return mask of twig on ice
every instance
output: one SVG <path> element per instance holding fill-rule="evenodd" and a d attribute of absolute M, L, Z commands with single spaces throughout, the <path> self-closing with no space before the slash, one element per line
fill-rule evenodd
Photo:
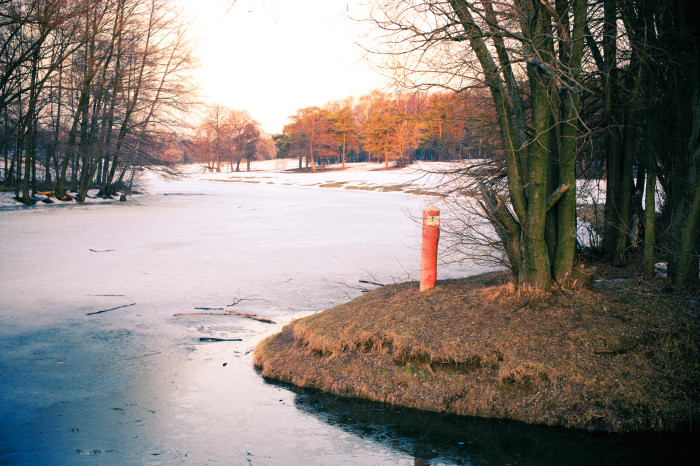
<path fill-rule="evenodd" d="M 235 341 L 242 341 L 242 339 L 238 338 L 228 339 L 209 337 L 201 337 L 200 336 L 199 341 L 208 342 L 214 342 Z"/>
<path fill-rule="evenodd" d="M 364 287 L 362 287 L 349 285 L 349 284 L 342 282 L 335 281 L 334 283 L 347 287 L 347 288 L 361 291 L 362 293 L 366 293 L 372 290 L 369 289 Z M 346 295 L 347 298 L 350 298 L 350 295 Z"/>
<path fill-rule="evenodd" d="M 242 298 L 234 297 L 232 303 L 227 305 L 226 307 L 232 307 L 238 304 L 243 301 L 265 301 L 264 299 L 258 298 L 244 297 Z"/>
<path fill-rule="evenodd" d="M 125 305 L 124 305 L 108 309 L 92 312 L 85 314 L 88 315 L 93 315 L 102 313 L 114 310 L 131 306 L 135 305 L 137 303 L 133 303 Z"/>
<path fill-rule="evenodd" d="M 234 301 L 230 304 L 226 306 L 228 307 L 232 307 L 238 304 L 243 301 L 248 300 L 250 299 L 246 298 L 238 298 L 234 297 L 233 300 Z"/>
<path fill-rule="evenodd" d="M 372 281 L 363 280 L 359 280 L 359 284 L 360 283 L 370 284 L 380 286 L 385 286 L 384 284 Z"/>

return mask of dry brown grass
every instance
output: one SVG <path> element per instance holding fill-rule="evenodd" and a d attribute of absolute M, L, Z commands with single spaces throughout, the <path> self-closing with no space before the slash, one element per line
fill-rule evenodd
<path fill-rule="evenodd" d="M 407 184 L 398 184 L 396 185 L 385 185 L 381 186 L 378 188 L 380 192 L 400 192 L 405 190 L 406 189 L 411 187 L 413 185 Z"/>
<path fill-rule="evenodd" d="M 421 195 L 431 196 L 438 197 L 446 197 L 446 194 L 433 191 L 426 190 L 420 189 L 409 189 L 404 191 L 404 192 L 408 194 Z"/>
<path fill-rule="evenodd" d="M 344 189 L 355 190 L 360 190 L 373 191 L 378 189 L 378 187 L 376 186 L 362 185 L 349 185 L 344 187 Z"/>
<path fill-rule="evenodd" d="M 254 361 L 265 377 L 347 396 L 359 397 L 432 411 L 520 420 L 525 422 L 591 430 L 622 431 L 655 431 L 689 429 L 691 419 L 699 419 L 700 327 L 698 304 L 691 294 L 664 294 L 661 282 L 602 280 L 594 289 L 544 292 L 517 292 L 509 285 L 506 273 L 493 273 L 466 279 L 442 282 L 433 290 L 420 294 L 416 282 L 383 287 L 339 307 L 292 322 L 282 332 L 261 342 L 256 349 Z"/>

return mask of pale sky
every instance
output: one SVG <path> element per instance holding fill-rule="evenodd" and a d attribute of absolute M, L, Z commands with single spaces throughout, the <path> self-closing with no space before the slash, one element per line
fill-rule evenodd
<path fill-rule="evenodd" d="M 357 42 L 363 43 L 362 34 L 368 26 L 353 21 L 349 16 L 366 17 L 368 13 L 361 0 L 239 0 L 231 7 L 231 0 L 181 0 L 195 20 L 191 35 L 198 39 L 201 67 L 196 74 L 202 84 L 202 91 L 207 101 L 246 111 L 269 133 L 279 133 L 292 115 L 300 108 L 322 105 L 330 100 L 365 94 L 372 90 L 384 87 L 384 81 L 380 75 L 374 72 L 363 58 L 364 52 Z"/>

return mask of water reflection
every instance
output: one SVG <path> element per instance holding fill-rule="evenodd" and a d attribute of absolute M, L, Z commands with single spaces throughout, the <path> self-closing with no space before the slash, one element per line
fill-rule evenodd
<path fill-rule="evenodd" d="M 295 404 L 298 409 L 323 421 L 360 437 L 369 439 L 402 453 L 413 457 L 415 465 L 460 464 L 537 465 L 654 464 L 680 464 L 683 459 L 690 457 L 691 447 L 697 439 L 695 434 L 617 435 L 566 431 L 557 428 L 532 426 L 517 422 L 449 416 L 395 407 L 364 400 L 342 398 L 314 390 L 302 389 L 284 384 L 279 384 L 295 393 Z"/>

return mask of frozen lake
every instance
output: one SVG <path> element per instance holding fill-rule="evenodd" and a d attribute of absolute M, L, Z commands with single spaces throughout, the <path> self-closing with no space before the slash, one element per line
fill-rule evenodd
<path fill-rule="evenodd" d="M 311 187 L 286 183 L 222 183 L 193 179 L 174 181 L 152 179 L 147 192 L 124 203 L 38 206 L 31 208 L 0 207 L 0 464 L 401 464 L 504 463 L 547 457 L 555 463 L 591 446 L 591 439 L 509 424 L 459 420 L 334 399 L 266 383 L 251 366 L 252 350 L 259 341 L 291 320 L 344 302 L 358 295 L 359 278 L 387 283 L 418 277 L 420 227 L 411 218 L 419 215 L 427 199 L 418 195 Z M 222 307 L 241 299 L 233 309 L 276 321 L 268 324 L 236 316 L 173 316 L 197 307 Z M 456 266 L 441 268 L 440 278 L 480 272 L 476 267 Z M 201 342 L 208 337 L 242 341 Z M 558 442 L 555 449 L 540 439 Z"/>
<path fill-rule="evenodd" d="M 4 208 L 0 213 L 0 372 L 0 404 L 2 411 L 0 454 L 11 462 L 70 464 L 85 456 L 98 456 L 97 463 L 179 462 L 323 463 L 330 453 L 339 461 L 380 461 L 402 458 L 392 449 L 359 439 L 294 408 L 294 393 L 265 383 L 251 366 L 251 351 L 259 340 L 295 317 L 328 308 L 358 295 L 359 278 L 388 282 L 413 277 L 418 267 L 417 238 L 421 230 L 407 214 L 421 211 L 423 199 L 413 195 L 237 183 L 195 181 L 154 182 L 147 193 L 125 203 Z M 172 316 L 199 307 L 221 307 L 243 298 L 234 310 L 256 314 L 279 322 L 274 326 L 236 316 Z M 199 337 L 242 338 L 241 342 L 200 343 Z M 125 307 L 94 315 L 85 314 L 120 306 Z"/>

